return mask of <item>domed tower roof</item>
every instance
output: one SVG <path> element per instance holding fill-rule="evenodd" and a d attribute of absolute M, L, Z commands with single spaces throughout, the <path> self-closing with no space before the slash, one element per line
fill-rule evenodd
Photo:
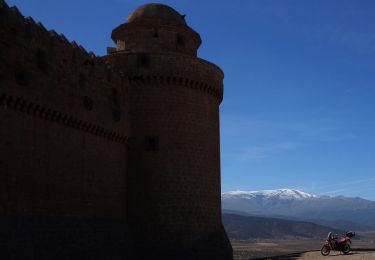
<path fill-rule="evenodd" d="M 167 5 L 155 3 L 149 3 L 151 4 L 146 4 L 139 7 L 130 14 L 126 20 L 126 23 L 154 21 L 159 21 L 159 23 L 164 24 L 182 25 L 186 25 L 184 17 L 175 10 Z"/>
<path fill-rule="evenodd" d="M 134 10 L 128 17 L 124 23 L 116 27 L 112 32 L 111 37 L 116 44 L 116 51 L 135 52 L 153 52 L 157 53 L 164 52 L 175 52 L 196 56 L 199 47 L 201 43 L 200 35 L 188 26 L 183 15 L 167 5 L 155 3 L 143 5 Z"/>

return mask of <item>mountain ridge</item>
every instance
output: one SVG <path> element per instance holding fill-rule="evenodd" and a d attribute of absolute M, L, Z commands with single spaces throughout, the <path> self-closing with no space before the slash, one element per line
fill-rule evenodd
<path fill-rule="evenodd" d="M 318 196 L 314 195 L 298 190 L 294 189 L 274 189 L 276 190 L 272 190 L 250 191 L 243 191 L 239 190 L 235 191 L 231 191 L 222 193 L 222 197 L 231 197 L 235 196 L 242 197 L 250 197 L 261 196 L 269 198 L 272 197 L 278 197 L 281 199 L 304 199 L 317 197 Z"/>
<path fill-rule="evenodd" d="M 300 220 L 307 221 L 319 224 L 330 223 L 329 225 L 336 228 L 345 229 L 355 226 L 357 228 L 365 230 L 370 229 L 375 230 L 375 202 L 357 197 L 333 196 L 320 196 L 293 189 L 278 189 L 276 190 L 252 191 L 234 191 L 222 193 L 222 206 L 223 210 L 231 210 L 237 212 L 243 212 L 250 215 L 271 217 L 275 216 L 279 217 L 284 215 L 284 219 L 294 218 Z"/>
<path fill-rule="evenodd" d="M 308 193 L 297 189 L 283 188 L 278 189 L 263 190 L 253 191 L 238 190 L 223 192 L 221 193 L 222 197 L 244 197 L 264 196 L 265 197 L 282 197 L 285 199 L 297 199 L 304 198 L 302 199 L 313 198 L 323 198 L 327 199 L 332 198 L 338 198 L 345 199 L 345 198 L 365 200 L 371 202 L 375 202 L 375 201 L 357 196 L 356 197 L 352 197 L 341 195 L 334 196 L 326 195 L 319 195 Z"/>

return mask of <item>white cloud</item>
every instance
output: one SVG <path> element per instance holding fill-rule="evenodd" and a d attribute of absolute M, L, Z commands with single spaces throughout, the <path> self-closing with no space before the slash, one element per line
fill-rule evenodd
<path fill-rule="evenodd" d="M 233 139 L 246 137 L 251 137 L 252 140 L 271 140 L 275 139 L 280 140 L 281 138 L 287 142 L 297 143 L 312 142 L 337 142 L 351 140 L 357 138 L 358 136 L 339 126 L 330 124 L 330 120 L 321 119 L 318 121 L 306 121 L 298 120 L 291 121 L 265 120 L 250 119 L 245 116 L 223 116 L 221 122 L 221 132 L 223 137 Z"/>
<path fill-rule="evenodd" d="M 353 186 L 355 184 L 359 184 L 363 183 L 374 182 L 375 180 L 375 176 L 374 178 L 370 178 L 358 179 L 350 181 L 344 182 L 334 183 L 327 185 L 325 185 L 318 188 L 322 189 L 333 188 L 338 187 Z"/>
<path fill-rule="evenodd" d="M 265 158 L 286 152 L 292 150 L 296 149 L 299 145 L 298 143 L 286 142 L 282 143 L 276 143 L 265 145 L 249 146 L 251 147 L 242 148 L 240 152 L 240 159 L 243 160 L 257 160 Z"/>
<path fill-rule="evenodd" d="M 367 32 L 351 31 L 346 28 L 342 27 L 339 27 L 333 32 L 330 39 L 328 40 L 333 44 L 340 44 L 349 48 L 354 49 L 363 53 L 373 53 L 375 50 L 375 34 L 372 32 Z"/>

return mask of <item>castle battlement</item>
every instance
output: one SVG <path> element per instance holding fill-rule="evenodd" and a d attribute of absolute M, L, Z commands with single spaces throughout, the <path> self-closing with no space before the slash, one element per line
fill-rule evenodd
<path fill-rule="evenodd" d="M 126 104 L 126 91 L 125 81 L 120 74 L 116 72 L 100 57 L 96 57 L 92 52 L 88 53 L 83 47 L 74 41 L 69 42 L 63 34 L 59 34 L 52 30 L 47 31 L 41 23 L 36 23 L 32 18 L 23 16 L 16 7 L 9 7 L 3 2 L 1 10 L 1 21 L 2 27 L 0 43 L 2 48 L 1 53 L 2 61 L 0 65 L 0 81 L 2 85 L 0 90 L 4 95 L 17 97 L 42 107 L 47 107 L 65 114 L 75 115 L 81 121 L 86 121 L 96 125 L 112 125 L 115 131 L 121 131 L 119 126 L 116 122 L 120 120 L 121 115 L 126 115 L 126 107 L 120 105 L 121 101 Z M 107 111 L 100 116 L 96 113 L 98 109 Z M 109 105 L 111 109 L 103 108 Z M 78 110 L 82 112 L 77 114 Z"/>
<path fill-rule="evenodd" d="M 63 34 L 46 28 L 32 18 L 23 16 L 16 7 L 9 7 L 4 1 L 0 0 L 0 225 L 4 239 L 0 241 L 0 259 L 90 259 L 94 260 L 125 259 L 232 259 L 232 249 L 221 222 L 219 107 L 223 97 L 223 71 L 215 64 L 197 57 L 197 50 L 201 42 L 200 35 L 188 26 L 183 16 L 170 7 L 160 4 L 147 4 L 136 9 L 125 22 L 113 30 L 112 36 L 117 48 L 109 48 L 109 53 L 103 57 L 97 56 Z"/>

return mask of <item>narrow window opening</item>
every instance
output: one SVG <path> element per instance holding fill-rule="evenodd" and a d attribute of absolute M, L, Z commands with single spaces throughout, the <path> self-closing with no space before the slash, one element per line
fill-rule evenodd
<path fill-rule="evenodd" d="M 0 106 L 3 106 L 5 103 L 6 95 L 3 93 L 0 97 Z"/>
<path fill-rule="evenodd" d="M 181 46 L 184 46 L 185 44 L 185 40 L 183 36 L 181 35 L 177 35 L 177 44 Z"/>
<path fill-rule="evenodd" d="M 91 111 L 93 108 L 93 101 L 90 97 L 86 96 L 85 95 L 83 102 L 84 106 L 86 110 Z"/>
<path fill-rule="evenodd" d="M 36 53 L 35 56 L 37 66 L 41 71 L 46 72 L 47 72 L 48 65 L 47 63 L 47 59 L 45 51 L 39 49 Z"/>
<path fill-rule="evenodd" d="M 158 151 L 159 149 L 159 137 L 157 136 L 149 136 L 145 138 L 145 150 L 148 151 Z"/>
<path fill-rule="evenodd" d="M 158 38 L 159 37 L 158 32 L 158 30 L 156 29 L 154 29 L 154 33 L 153 36 L 154 38 Z"/>
<path fill-rule="evenodd" d="M 79 78 L 78 82 L 80 87 L 84 88 L 86 85 L 86 76 L 82 73 L 79 74 Z"/>
<path fill-rule="evenodd" d="M 86 60 L 82 63 L 85 65 L 89 65 L 94 66 L 95 65 L 93 60 L 88 59 L 84 59 Z"/>
<path fill-rule="evenodd" d="M 24 86 L 26 86 L 29 84 L 30 78 L 29 80 L 29 75 L 27 71 L 27 70 L 24 69 L 20 69 L 15 72 L 15 77 L 17 84 Z"/>
<path fill-rule="evenodd" d="M 111 82 L 112 78 L 112 75 L 110 70 L 108 70 L 107 73 L 107 81 L 110 82 Z"/>
<path fill-rule="evenodd" d="M 118 90 L 116 88 L 112 88 L 112 100 L 113 104 L 118 105 L 119 102 L 118 97 Z"/>
<path fill-rule="evenodd" d="M 113 109 L 112 112 L 113 116 L 113 120 L 116 122 L 120 121 L 121 117 L 121 111 L 116 109 Z"/>
<path fill-rule="evenodd" d="M 77 63 L 77 56 L 75 52 L 73 50 L 72 57 L 72 63 L 75 64 Z"/>
<path fill-rule="evenodd" d="M 137 66 L 138 68 L 142 67 L 146 67 L 149 63 L 149 59 L 148 55 L 143 53 L 144 54 L 138 54 L 137 57 Z"/>
<path fill-rule="evenodd" d="M 30 39 L 32 36 L 32 31 L 31 27 L 30 22 L 27 22 L 25 29 L 26 34 L 26 38 Z"/>

